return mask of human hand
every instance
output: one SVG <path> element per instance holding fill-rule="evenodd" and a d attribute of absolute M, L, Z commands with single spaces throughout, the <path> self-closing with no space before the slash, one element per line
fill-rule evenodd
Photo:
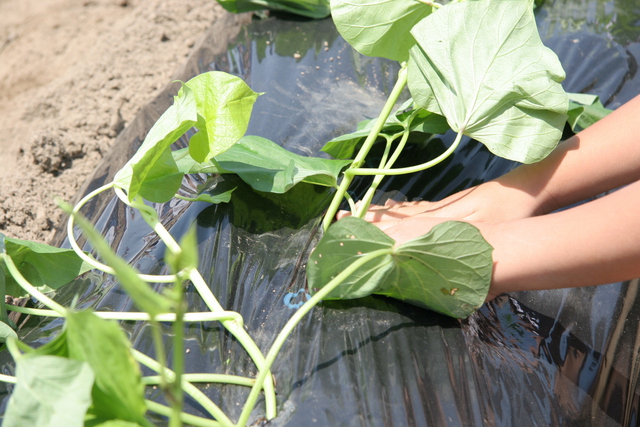
<path fill-rule="evenodd" d="M 405 220 L 423 218 L 419 221 L 410 221 L 411 226 L 417 226 L 413 229 L 414 237 L 424 234 L 435 224 L 451 219 L 474 222 L 498 222 L 519 219 L 537 215 L 538 202 L 535 196 L 517 188 L 506 185 L 496 180 L 454 194 L 440 201 L 434 202 L 421 201 L 417 202 L 399 202 L 389 201 L 383 206 L 372 205 L 363 218 L 385 230 Z M 342 211 L 337 214 L 338 219 L 352 214 L 346 211 Z M 422 227 L 417 227 L 421 223 L 425 226 L 431 225 L 426 230 Z"/>

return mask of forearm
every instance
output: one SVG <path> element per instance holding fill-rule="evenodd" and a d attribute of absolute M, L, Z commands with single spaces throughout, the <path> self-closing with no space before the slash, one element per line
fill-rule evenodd
<path fill-rule="evenodd" d="M 599 122 L 559 145 L 557 149 L 541 162 L 529 165 L 523 165 L 495 181 L 492 185 L 498 184 L 509 192 L 523 193 L 523 202 L 530 198 L 534 204 L 533 213 L 537 215 L 549 212 L 632 182 L 640 179 L 640 124 L 638 118 L 640 114 L 640 97 L 636 97 Z"/>
<path fill-rule="evenodd" d="M 636 182 L 607 196 L 568 210 L 547 215 L 494 224 L 484 223 L 476 224 L 490 244 L 494 247 L 494 267 L 491 296 L 510 291 L 550 289 L 610 283 L 640 277 L 640 182 Z"/>

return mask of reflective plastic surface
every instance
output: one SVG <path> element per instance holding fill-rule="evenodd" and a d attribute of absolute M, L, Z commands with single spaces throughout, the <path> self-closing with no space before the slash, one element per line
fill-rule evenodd
<path fill-rule="evenodd" d="M 286 343 L 273 369 L 277 383 L 279 414 L 269 425 L 284 426 L 597 425 L 636 425 L 640 390 L 637 384 L 640 310 L 637 281 L 588 288 L 502 295 L 462 322 L 383 297 L 322 304 L 303 320 Z M 297 153 L 317 155 L 323 144 L 334 136 L 354 130 L 358 121 L 376 116 L 394 82 L 397 64 L 356 54 L 337 34 L 330 20 L 297 22 L 271 19 L 242 27 L 225 52 L 214 47 L 219 35 L 212 33 L 186 67 L 182 81 L 206 70 L 222 70 L 241 76 L 255 91 L 267 93 L 257 101 L 248 133 L 266 137 Z M 305 262 L 319 236 L 318 219 L 329 194 L 320 188 L 302 187 L 285 196 L 259 194 L 231 178 L 196 176 L 185 179 L 183 191 L 192 192 L 200 185 L 239 185 L 231 203 L 214 206 L 177 200 L 157 206 L 163 221 L 177 238 L 195 221 L 198 226 L 200 270 L 224 308 L 242 313 L 248 330 L 264 353 L 295 309 L 306 299 Z M 568 91 L 596 93 L 611 107 L 617 107 L 640 92 L 636 61 L 640 54 L 639 12 L 631 1 L 556 1 L 545 4 L 537 14 L 544 42 L 558 53 L 568 74 L 565 86 Z M 481 144 L 467 140 L 451 159 L 428 172 L 386 180 L 376 198 L 437 199 L 505 173 L 516 165 L 492 156 Z M 121 255 L 144 273 L 165 273 L 164 247 L 135 212 L 125 207 L 109 194 L 92 201 L 85 211 Z M 255 374 L 255 369 L 240 346 L 217 323 L 189 324 L 186 331 L 187 372 Z M 78 294 L 78 306 L 103 310 L 132 310 L 131 302 L 112 277 L 91 272 L 61 291 L 56 298 L 67 304 Z M 120 139 L 120 144 L 98 169 L 87 191 L 109 181 L 140 143 L 146 131 L 170 102 L 175 85 L 140 114 Z M 237 386 L 201 387 L 235 420 L 248 391 Z M 61 329 L 62 320 L 31 321 L 23 331 L 23 340 L 32 345 L 42 344 Z M 452 135 L 445 135 L 427 143 L 415 141 L 407 158 L 414 164 L 433 156 L 451 143 Z M 150 332 L 145 324 L 125 323 L 134 347 L 152 356 L 154 352 Z M 190 311 L 207 309 L 192 288 L 187 289 Z M 1 355 L 2 372 L 13 373 L 13 363 L 6 353 Z M 187 399 L 185 411 L 204 416 L 202 408 Z M 250 421 L 261 424 L 262 408 L 259 404 Z M 162 395 L 150 388 L 148 397 L 163 402 Z M 301 206 L 297 193 L 314 196 Z"/>

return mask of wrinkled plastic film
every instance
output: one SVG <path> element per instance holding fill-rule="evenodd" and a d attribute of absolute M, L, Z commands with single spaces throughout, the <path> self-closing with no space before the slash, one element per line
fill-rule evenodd
<path fill-rule="evenodd" d="M 279 415 L 268 425 L 280 426 L 533 425 L 636 425 L 638 405 L 638 326 L 640 322 L 636 281 L 591 288 L 522 293 L 501 296 L 462 322 L 377 295 L 359 300 L 325 302 L 310 313 L 293 332 L 272 369 L 277 381 Z M 267 92 L 257 100 L 248 133 L 266 137 L 299 154 L 317 155 L 324 142 L 340 134 L 353 131 L 359 121 L 376 116 L 395 80 L 397 64 L 356 54 L 338 35 L 330 20 L 299 22 L 267 19 L 243 27 L 225 51 L 211 46 L 217 35 L 211 33 L 185 68 L 184 82 L 201 71 L 220 70 L 241 76 L 256 92 Z M 302 187 L 285 196 L 259 194 L 234 177 L 196 176 L 186 178 L 182 190 L 186 195 L 200 188 L 238 187 L 230 204 L 212 205 L 175 200 L 155 207 L 172 235 L 178 238 L 196 222 L 201 273 L 224 308 L 242 313 L 248 331 L 264 353 L 295 309 L 308 298 L 305 276 L 305 261 L 319 237 L 318 220 L 329 195 L 326 189 Z M 558 54 L 568 74 L 564 89 L 598 94 L 609 106 L 616 107 L 639 93 L 636 58 L 640 57 L 639 34 L 626 32 L 621 24 L 633 9 L 630 2 L 556 2 L 547 2 L 537 13 L 543 41 Z M 491 155 L 480 143 L 466 139 L 453 157 L 427 172 L 384 180 L 376 199 L 435 199 L 501 175 L 516 165 Z M 136 212 L 123 205 L 111 194 L 103 194 L 84 210 L 119 253 L 145 274 L 167 273 L 163 260 L 165 248 Z M 185 335 L 186 371 L 255 375 L 255 368 L 239 344 L 215 321 L 187 325 Z M 77 294 L 79 307 L 124 311 L 135 309 L 114 278 L 90 272 L 60 292 L 55 299 L 68 305 Z M 128 160 L 163 109 L 169 106 L 176 87 L 171 85 L 124 133 L 118 146 L 98 169 L 87 191 L 110 181 L 117 170 Z M 232 419 L 237 419 L 249 391 L 237 386 L 201 386 Z M 31 320 L 21 336 L 30 346 L 46 342 L 62 327 L 62 320 Z M 443 151 L 453 140 L 452 134 L 410 144 L 409 161 L 418 163 Z M 144 323 L 124 322 L 135 348 L 154 357 L 151 333 Z M 191 311 L 207 310 L 199 295 L 189 286 L 186 297 Z M 4 353 L 0 361 L 4 373 L 13 373 L 14 362 Z M 187 399 L 184 411 L 205 417 L 204 410 Z M 264 407 L 260 401 L 249 422 L 259 422 Z M 163 403 L 161 392 L 149 388 L 147 397 Z M 295 191 L 314 196 L 301 207 Z M 612 25 L 603 25 L 614 10 L 617 15 Z M 354 191 L 361 194 L 367 182 L 363 178 Z"/>

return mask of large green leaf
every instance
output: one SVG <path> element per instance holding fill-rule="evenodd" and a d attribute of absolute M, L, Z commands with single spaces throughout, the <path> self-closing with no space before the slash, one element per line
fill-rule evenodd
<path fill-rule="evenodd" d="M 338 30 L 345 40 L 361 53 L 370 56 L 382 57 L 399 61 L 406 61 L 409 57 L 409 50 L 415 43 L 413 36 L 409 32 L 414 25 L 422 19 L 432 13 L 433 8 L 416 0 L 331 0 L 331 14 Z"/>
<path fill-rule="evenodd" d="M 189 146 L 191 156 L 199 162 L 205 162 L 225 151 L 238 141 L 245 134 L 250 118 L 253 106 L 259 94 L 255 92 L 240 78 L 223 72 L 209 72 L 198 75 L 184 84 L 194 92 L 198 113 L 198 119 L 196 126 L 199 131 L 191 139 Z"/>
<path fill-rule="evenodd" d="M 539 37 L 530 0 L 485 1 L 449 4 L 416 24 L 411 32 L 418 43 L 410 49 L 411 58 L 408 65 L 409 87 L 415 102 L 425 109 L 445 116 L 453 130 L 470 136 L 482 142 L 496 155 L 520 162 L 529 163 L 541 160 L 553 150 L 561 136 L 566 118 L 568 99 L 560 84 L 564 77 L 564 72 L 555 54 L 543 45 Z"/>
<path fill-rule="evenodd" d="M 405 103 L 406 109 L 401 107 L 397 112 L 389 117 L 381 130 L 380 134 L 391 136 L 403 131 L 407 126 L 413 132 L 417 132 L 427 134 L 440 134 L 445 132 L 450 129 L 449 125 L 444 117 L 419 108 L 420 111 L 415 115 L 409 124 L 402 122 L 407 120 L 408 116 L 416 107 L 411 103 Z M 346 159 L 353 158 L 354 153 L 364 141 L 374 126 L 376 119 L 370 119 L 359 123 L 355 132 L 339 136 L 326 143 L 321 150 L 338 159 Z"/>
<path fill-rule="evenodd" d="M 104 320 L 89 311 L 70 312 L 66 319 L 66 335 L 68 343 L 69 358 L 85 361 L 93 368 L 95 375 L 95 382 L 92 392 L 93 403 L 89 412 L 97 417 L 123 420 L 135 422 L 144 425 L 150 425 L 144 416 L 146 412 L 146 405 L 144 399 L 144 388 L 138 363 L 133 358 L 130 352 L 130 343 L 116 322 Z"/>
<path fill-rule="evenodd" d="M 91 404 L 91 392 L 94 382 L 94 374 L 89 364 L 79 360 L 73 360 L 62 357 L 46 355 L 37 355 L 18 359 L 16 366 L 17 385 L 9 401 L 2 425 L 8 427 L 36 426 L 41 427 L 66 427 L 83 426 L 86 412 Z"/>
<path fill-rule="evenodd" d="M 131 354 L 129 341 L 116 322 L 102 319 L 89 311 L 74 312 L 70 310 L 67 312 L 65 327 L 61 333 L 48 343 L 36 349 L 32 348 L 21 342 L 16 343 L 25 354 L 18 360 L 29 360 L 33 358 L 51 357 L 51 360 L 71 360 L 86 363 L 93 372 L 91 384 L 91 405 L 87 412 L 92 418 L 115 419 L 133 422 L 150 427 L 150 423 L 145 419 L 146 407 L 144 399 L 144 387 L 139 366 Z M 61 374 L 60 380 L 74 383 L 70 372 L 65 380 Z M 50 424 L 57 426 L 74 424 Z M 59 361 L 60 366 L 64 367 L 65 363 Z M 19 424 L 23 425 L 41 425 L 39 424 Z M 33 374 L 39 376 L 39 371 Z"/>
<path fill-rule="evenodd" d="M 425 235 L 395 247 L 392 239 L 374 225 L 354 217 L 347 217 L 333 224 L 327 231 L 312 253 L 307 266 L 307 272 L 310 288 L 314 291 L 325 286 L 337 275 L 363 255 L 381 249 L 389 249 L 389 252 L 364 264 L 339 285 L 328 295 L 328 299 L 345 299 L 358 298 L 373 294 L 386 295 L 451 316 L 459 318 L 466 317 L 483 304 L 488 293 L 492 271 L 492 247 L 486 242 L 477 229 L 468 223 L 451 221 L 438 225 Z"/>
<path fill-rule="evenodd" d="M 0 253 L 6 253 L 12 260 L 21 273 L 30 283 L 43 292 L 50 292 L 70 282 L 83 273 L 93 268 L 86 263 L 71 249 L 62 249 L 40 243 L 6 237 L 0 233 Z M 0 274 L 5 274 L 5 294 L 17 297 L 25 297 L 29 295 L 15 280 L 6 269 L 0 268 Z"/>
<path fill-rule="evenodd" d="M 187 173 L 235 173 L 244 181 L 258 191 L 276 193 L 284 193 L 298 183 L 302 182 L 331 187 L 336 187 L 338 178 L 343 168 L 351 162 L 347 160 L 335 160 L 303 156 L 288 151 L 273 142 L 259 136 L 246 136 L 225 152 L 215 157 L 217 164 L 211 163 L 200 163 L 185 155 L 184 151 L 176 151 L 174 155 L 182 172 Z"/>
<path fill-rule="evenodd" d="M 239 13 L 267 9 L 295 14 L 315 19 L 319 19 L 327 17 L 330 13 L 328 0 L 217 0 L 227 11 L 234 13 Z"/>
<path fill-rule="evenodd" d="M 171 199 L 180 186 L 182 177 L 172 159 L 168 159 L 166 153 L 170 146 L 188 130 L 196 124 L 198 117 L 195 95 L 189 87 L 184 85 L 174 99 L 174 104 L 164 112 L 148 133 L 143 143 L 134 155 L 114 177 L 114 181 L 117 186 L 127 191 L 129 199 L 133 200 L 142 191 L 154 198 L 150 201 L 165 202 Z M 148 178 L 162 184 L 153 191 L 148 185 L 142 190 Z M 162 175 L 172 178 L 161 180 Z M 162 174 L 158 173 L 158 169 L 162 171 Z"/>
<path fill-rule="evenodd" d="M 183 175 L 179 170 L 171 154 L 170 146 L 191 128 L 195 126 L 199 131 L 191 138 L 190 145 L 191 155 L 195 158 L 205 161 L 227 149 L 243 136 L 247 128 L 253 105 L 258 95 L 249 88 L 240 78 L 221 72 L 208 72 L 195 77 L 184 84 L 174 99 L 174 104 L 166 110 L 151 129 L 138 151 L 116 175 L 114 181 L 117 186 L 127 191 L 130 200 L 134 200 L 137 195 L 141 195 L 148 200 L 161 203 L 170 200 L 180 187 Z"/>

